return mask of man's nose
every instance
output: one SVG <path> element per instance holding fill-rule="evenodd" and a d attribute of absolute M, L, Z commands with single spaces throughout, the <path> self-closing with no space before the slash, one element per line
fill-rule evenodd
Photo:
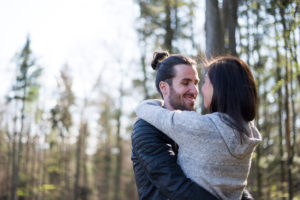
<path fill-rule="evenodd" d="M 190 89 L 190 92 L 196 95 L 200 94 L 199 93 L 198 85 L 195 85 L 193 83 Z"/>

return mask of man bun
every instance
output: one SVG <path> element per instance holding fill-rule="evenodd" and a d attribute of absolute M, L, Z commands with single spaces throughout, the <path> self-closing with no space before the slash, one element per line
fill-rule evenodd
<path fill-rule="evenodd" d="M 153 55 L 153 59 L 152 60 L 151 65 L 154 70 L 158 70 L 161 63 L 164 59 L 169 57 L 169 53 L 166 51 L 155 51 Z"/>

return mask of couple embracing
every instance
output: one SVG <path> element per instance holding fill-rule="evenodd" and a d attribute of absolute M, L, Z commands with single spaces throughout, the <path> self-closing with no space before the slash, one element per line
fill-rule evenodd
<path fill-rule="evenodd" d="M 139 119 L 134 126 L 132 134 L 132 159 L 139 199 L 180 199 L 184 200 L 203 199 L 253 199 L 245 188 L 251 165 L 251 160 L 253 152 L 261 140 L 261 135 L 252 122 L 257 112 L 257 92 L 253 76 L 248 65 L 238 58 L 226 56 L 213 59 L 208 62 L 204 83 L 201 89 L 205 108 L 210 112 L 204 115 L 195 112 L 195 102 L 199 93 L 198 89 L 199 79 L 195 64 L 192 59 L 180 54 L 170 55 L 166 52 L 154 52 L 153 60 L 151 64 L 152 68 L 157 71 L 155 83 L 158 91 L 162 97 L 163 101 L 157 100 L 145 100 L 137 107 L 136 112 Z"/>

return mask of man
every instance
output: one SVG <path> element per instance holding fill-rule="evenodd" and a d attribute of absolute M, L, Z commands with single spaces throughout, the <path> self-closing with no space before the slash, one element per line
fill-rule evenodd
<path fill-rule="evenodd" d="M 157 129 L 145 121 L 140 119 L 135 123 L 132 135 L 132 157 L 133 165 L 139 197 L 141 199 L 153 199 L 157 200 L 164 199 L 180 199 L 184 200 L 203 199 L 218 199 L 195 183 L 186 177 L 177 162 L 177 145 L 169 138 Z M 153 69 L 157 70 L 156 79 L 156 88 L 164 100 L 164 107 L 171 110 L 177 109 L 184 110 L 195 110 L 195 102 L 199 92 L 198 87 L 199 78 L 195 66 L 195 62 L 189 58 L 182 55 L 175 55 L 169 56 L 167 52 L 155 52 L 152 64 Z M 251 199 L 247 192 L 244 192 L 243 199 Z"/>

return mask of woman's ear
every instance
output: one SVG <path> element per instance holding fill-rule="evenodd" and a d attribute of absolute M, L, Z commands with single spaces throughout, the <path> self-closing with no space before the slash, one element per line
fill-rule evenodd
<path fill-rule="evenodd" d="M 161 92 L 163 96 L 167 96 L 169 93 L 169 84 L 168 83 L 164 81 L 160 81 L 159 86 Z"/>

